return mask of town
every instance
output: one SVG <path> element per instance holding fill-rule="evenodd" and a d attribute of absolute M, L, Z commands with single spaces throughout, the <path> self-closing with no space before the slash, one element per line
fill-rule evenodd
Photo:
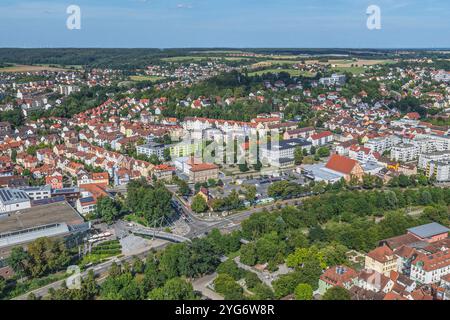
<path fill-rule="evenodd" d="M 52 58 L 55 52 L 36 51 L 35 61 L 21 61 L 21 52 L 0 48 L 0 299 L 94 300 L 142 300 L 450 300 L 450 54 L 440 51 L 389 50 L 377 55 L 355 50 L 337 56 L 331 53 L 290 53 L 264 50 L 190 51 L 146 52 L 140 61 L 126 53 L 112 65 L 107 49 L 88 49 L 98 59 L 86 59 L 74 50 L 64 61 Z M 67 283 L 69 265 L 80 269 L 81 287 L 72 289 Z"/>

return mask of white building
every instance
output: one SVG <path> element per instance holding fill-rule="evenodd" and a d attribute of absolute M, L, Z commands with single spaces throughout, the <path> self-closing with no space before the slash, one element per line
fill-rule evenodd
<path fill-rule="evenodd" d="M 319 80 L 320 84 L 328 86 L 337 85 L 344 85 L 346 81 L 346 77 L 345 75 L 337 74 L 332 74 L 332 76 L 330 77 L 326 77 L 322 78 Z"/>
<path fill-rule="evenodd" d="M 426 255 L 424 254 L 420 255 L 412 262 L 410 278 L 415 281 L 425 284 L 439 283 L 442 277 L 450 273 L 450 252 L 448 248 L 442 248 L 441 251 L 433 254 Z"/>
<path fill-rule="evenodd" d="M 386 151 L 390 150 L 392 147 L 397 145 L 401 143 L 402 142 L 401 138 L 395 135 L 389 135 L 387 136 L 374 138 L 365 143 L 365 147 L 370 149 L 375 152 L 382 154 Z"/>
<path fill-rule="evenodd" d="M 46 186 L 26 187 L 20 188 L 20 190 L 24 191 L 29 197 L 32 201 L 37 200 L 47 199 L 51 198 L 51 186 L 49 185 L 44 185 Z"/>
<path fill-rule="evenodd" d="M 0 213 L 4 213 L 23 210 L 23 209 L 27 209 L 31 207 L 31 202 L 29 197 L 25 191 L 14 189 L 5 188 L 7 189 L 0 189 Z"/>
<path fill-rule="evenodd" d="M 413 144 L 408 144 L 404 143 L 406 144 L 402 144 L 392 147 L 391 152 L 391 160 L 403 162 L 406 162 L 415 160 L 419 157 L 420 149 L 419 147 Z"/>
<path fill-rule="evenodd" d="M 161 160 L 165 159 L 164 158 L 164 151 L 167 147 L 163 144 L 151 142 L 147 144 L 139 146 L 136 147 L 137 153 L 139 155 L 143 154 L 149 157 L 153 155 L 155 155 Z"/>
<path fill-rule="evenodd" d="M 431 153 L 425 154 L 421 154 L 419 158 L 418 167 L 423 170 L 428 177 L 435 177 L 438 182 L 450 181 L 450 151 L 437 151 Z"/>
<path fill-rule="evenodd" d="M 296 148 L 306 149 L 309 152 L 311 148 L 311 143 L 303 139 L 291 139 L 279 141 L 277 144 L 268 143 L 267 146 L 260 149 L 261 153 L 261 159 L 271 166 L 278 167 L 285 167 L 294 165 L 294 153 Z"/>

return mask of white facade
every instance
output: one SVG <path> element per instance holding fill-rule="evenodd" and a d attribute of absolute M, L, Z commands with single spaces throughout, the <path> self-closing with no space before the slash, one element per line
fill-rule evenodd
<path fill-rule="evenodd" d="M 386 151 L 390 150 L 393 147 L 401 143 L 402 140 L 397 136 L 395 135 L 392 135 L 384 137 L 379 137 L 372 139 L 365 143 L 365 147 L 370 149 L 374 152 L 378 152 L 378 153 L 382 154 Z"/>
<path fill-rule="evenodd" d="M 4 213 L 23 210 L 31 207 L 31 203 L 30 199 L 26 193 L 20 190 L 5 188 L 7 189 L 0 189 L 0 212 Z"/>
<path fill-rule="evenodd" d="M 406 162 L 416 160 L 419 156 L 419 151 L 420 151 L 419 147 L 413 144 L 399 144 L 401 145 L 394 146 L 391 150 L 391 160 L 403 162 Z"/>
<path fill-rule="evenodd" d="M 143 154 L 149 157 L 153 155 L 155 155 L 161 160 L 165 159 L 164 158 L 164 150 L 167 148 L 162 144 L 157 144 L 152 143 L 143 145 L 136 147 L 137 153 L 139 155 Z"/>
<path fill-rule="evenodd" d="M 428 271 L 423 269 L 419 261 L 411 266 L 411 271 L 410 278 L 415 281 L 425 284 L 439 283 L 442 277 L 450 273 L 450 260 L 448 260 L 446 264 L 443 264 L 440 268 L 436 268 Z"/>

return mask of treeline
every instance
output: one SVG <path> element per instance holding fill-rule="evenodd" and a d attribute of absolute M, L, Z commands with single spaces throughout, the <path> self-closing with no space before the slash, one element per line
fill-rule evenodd
<path fill-rule="evenodd" d="M 148 65 L 159 61 L 160 58 L 168 57 L 173 55 L 181 50 L 140 49 L 111 49 L 89 48 L 65 48 L 43 49 L 29 49 L 7 48 L 2 48 L 0 51 L 0 63 L 35 64 L 45 64 L 69 66 L 76 65 L 92 68 L 123 69 L 133 69 L 142 68 Z"/>

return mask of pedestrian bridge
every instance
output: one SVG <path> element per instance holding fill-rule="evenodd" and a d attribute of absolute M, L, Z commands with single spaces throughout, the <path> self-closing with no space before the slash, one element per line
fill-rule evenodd
<path fill-rule="evenodd" d="M 177 243 L 191 242 L 191 239 L 178 235 L 161 231 L 155 231 L 148 229 L 144 229 L 140 228 L 138 229 L 134 229 L 130 230 L 133 234 L 138 235 L 143 235 L 155 238 L 166 240 Z"/>

